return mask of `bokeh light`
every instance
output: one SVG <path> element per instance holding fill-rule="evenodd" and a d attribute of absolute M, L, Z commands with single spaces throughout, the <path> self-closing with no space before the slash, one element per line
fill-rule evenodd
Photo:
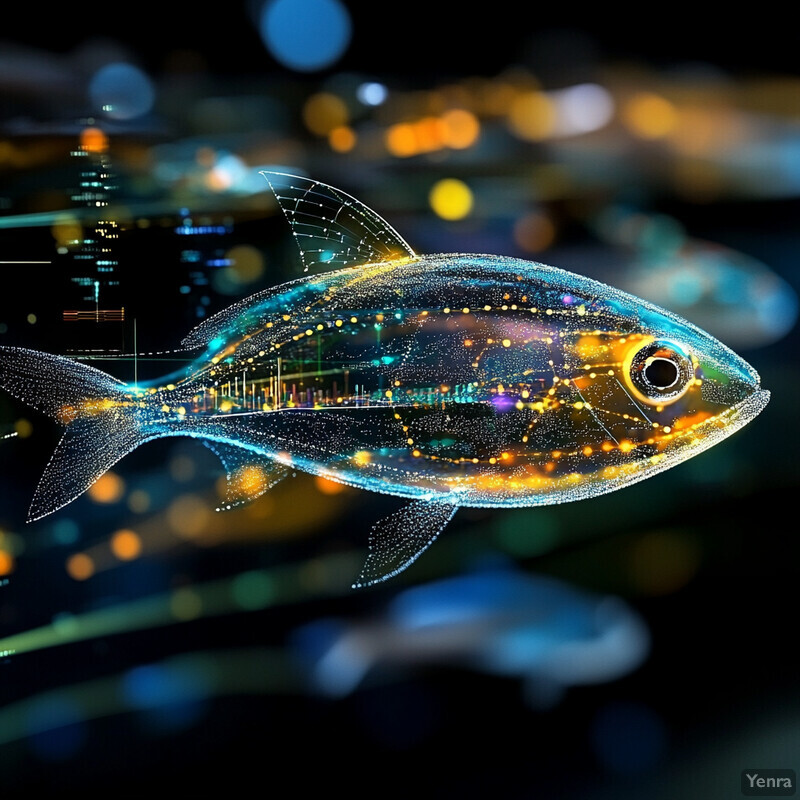
<path fill-rule="evenodd" d="M 142 543 L 140 538 L 137 533 L 129 529 L 122 529 L 113 534 L 110 545 L 114 555 L 121 560 L 127 561 L 135 559 L 140 555 L 142 548 Z"/>
<path fill-rule="evenodd" d="M 473 207 L 474 200 L 472 192 L 468 185 L 459 179 L 442 179 L 433 186 L 429 195 L 429 200 L 431 207 L 436 214 L 444 219 L 453 221 L 462 219 L 469 215 Z"/>
<path fill-rule="evenodd" d="M 116 473 L 109 471 L 100 476 L 95 483 L 90 486 L 88 490 L 88 495 L 94 502 L 102 504 L 112 504 L 118 502 L 123 496 L 125 489 L 125 484 L 122 478 Z"/>
<path fill-rule="evenodd" d="M 111 63 L 100 68 L 91 79 L 89 90 L 91 101 L 96 111 L 104 113 L 112 119 L 127 120 L 143 116 L 151 110 L 155 99 L 155 92 L 150 78 L 139 68 L 129 63 Z"/>
<path fill-rule="evenodd" d="M 259 28 L 261 36 L 271 55 L 286 68 L 301 72 L 312 72 L 327 68 L 339 60 L 348 47 L 351 36 L 351 23 L 349 13 L 340 0 L 269 0 L 262 9 Z"/>

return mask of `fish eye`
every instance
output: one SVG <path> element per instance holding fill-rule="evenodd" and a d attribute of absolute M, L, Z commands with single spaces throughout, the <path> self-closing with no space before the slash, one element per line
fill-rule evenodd
<path fill-rule="evenodd" d="M 625 376 L 638 398 L 650 404 L 664 405 L 674 402 L 682 396 L 691 384 L 694 377 L 694 371 L 691 359 L 681 346 L 673 342 L 662 340 L 654 340 L 647 343 L 629 357 Z"/>

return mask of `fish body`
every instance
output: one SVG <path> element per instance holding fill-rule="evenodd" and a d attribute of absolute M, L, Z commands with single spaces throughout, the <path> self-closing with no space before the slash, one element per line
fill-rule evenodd
<path fill-rule="evenodd" d="M 666 310 L 592 280 L 547 265 L 499 256 L 459 254 L 418 256 L 386 222 L 347 194 L 305 178 L 265 173 L 297 239 L 305 265 L 321 271 L 245 299 L 204 322 L 183 341 L 197 356 L 183 375 L 150 385 L 129 386 L 78 362 L 16 348 L 0 348 L 0 385 L 68 426 L 34 499 L 32 517 L 39 517 L 69 502 L 126 453 L 147 440 L 178 435 L 198 437 L 221 457 L 230 478 L 225 509 L 262 494 L 294 468 L 361 488 L 405 497 L 414 501 L 373 529 L 370 555 L 358 585 L 373 583 L 404 569 L 430 544 L 460 506 L 529 506 L 585 499 L 649 477 L 703 451 L 743 426 L 764 408 L 769 397 L 753 368 L 713 337 Z"/>

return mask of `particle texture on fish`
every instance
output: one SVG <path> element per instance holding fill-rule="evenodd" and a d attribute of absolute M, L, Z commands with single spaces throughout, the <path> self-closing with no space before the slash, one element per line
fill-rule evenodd
<path fill-rule="evenodd" d="M 264 173 L 291 227 L 308 275 L 244 299 L 201 324 L 182 343 L 197 356 L 182 375 L 151 384 L 128 385 L 78 361 L 19 348 L 0 347 L 0 387 L 53 417 L 67 428 L 39 484 L 29 515 L 33 520 L 64 507 L 128 452 L 147 441 L 168 436 L 197 437 L 219 456 L 229 475 L 225 510 L 258 497 L 295 469 L 353 486 L 407 498 L 411 503 L 372 527 L 368 560 L 355 585 L 369 585 L 406 569 L 435 539 L 459 507 L 531 506 L 587 499 L 645 479 L 702 452 L 742 427 L 763 409 L 769 397 L 752 367 L 713 337 L 668 311 L 595 281 L 550 266 L 508 257 L 469 254 L 417 255 L 397 232 L 369 208 L 337 189 L 302 177 Z"/>

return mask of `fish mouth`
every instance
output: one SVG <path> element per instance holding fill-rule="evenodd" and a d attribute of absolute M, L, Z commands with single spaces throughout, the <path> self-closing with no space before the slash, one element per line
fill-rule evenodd
<path fill-rule="evenodd" d="M 665 451 L 670 466 L 706 450 L 741 429 L 763 411 L 770 399 L 770 391 L 755 387 L 752 392 L 743 399 L 714 416 L 705 420 L 695 427 L 682 431 Z M 677 459 L 672 462 L 670 457 Z"/>
<path fill-rule="evenodd" d="M 770 399 L 771 393 L 767 390 L 758 387 L 749 395 L 734 405 L 726 412 L 725 416 L 733 415 L 737 422 L 743 425 L 750 421 L 763 411 Z"/>

